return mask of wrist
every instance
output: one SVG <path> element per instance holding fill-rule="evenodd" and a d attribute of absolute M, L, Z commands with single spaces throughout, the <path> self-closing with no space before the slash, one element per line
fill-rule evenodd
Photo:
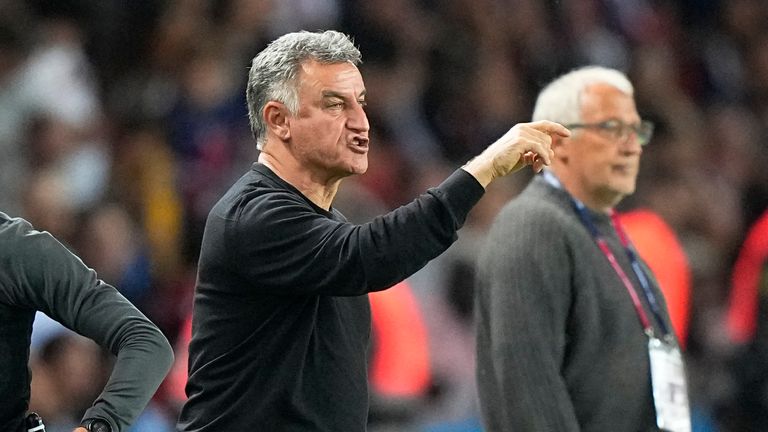
<path fill-rule="evenodd" d="M 472 175 L 485 189 L 493 180 L 493 166 L 479 157 L 476 157 L 465 164 L 462 169 Z"/>
<path fill-rule="evenodd" d="M 113 432 L 111 425 L 105 420 L 101 418 L 89 418 L 84 420 L 75 432 Z"/>

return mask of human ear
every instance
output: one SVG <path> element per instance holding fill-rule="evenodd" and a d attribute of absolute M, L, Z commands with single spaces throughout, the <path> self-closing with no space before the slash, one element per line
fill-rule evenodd
<path fill-rule="evenodd" d="M 263 118 L 267 129 L 273 133 L 283 141 L 290 139 L 290 123 L 286 106 L 280 102 L 274 101 L 270 101 L 265 104 L 263 112 Z"/>

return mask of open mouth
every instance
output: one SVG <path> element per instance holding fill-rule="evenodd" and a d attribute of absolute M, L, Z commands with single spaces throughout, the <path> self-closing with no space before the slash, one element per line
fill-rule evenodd
<path fill-rule="evenodd" d="M 369 139 L 365 137 L 354 137 L 351 142 L 351 148 L 355 151 L 362 153 L 368 152 L 368 147 Z"/>

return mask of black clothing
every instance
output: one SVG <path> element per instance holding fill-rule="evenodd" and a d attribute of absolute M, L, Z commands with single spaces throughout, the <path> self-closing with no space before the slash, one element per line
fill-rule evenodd
<path fill-rule="evenodd" d="M 32 326 L 36 311 L 41 311 L 76 332 L 90 338 L 118 356 L 108 383 L 97 401 L 85 412 L 85 417 L 98 417 L 109 421 L 114 432 L 123 431 L 132 423 L 144 408 L 171 366 L 173 355 L 168 341 L 148 319 L 111 286 L 98 279 L 96 273 L 46 232 L 35 231 L 26 220 L 10 217 L 0 211 L 0 431 L 15 431 L 21 425 L 27 411 L 30 395 L 30 373 L 28 367 Z"/>
<path fill-rule="evenodd" d="M 370 309 L 366 293 L 386 289 L 417 271 L 451 244 L 471 207 L 480 199 L 485 189 L 469 174 L 461 170 L 408 205 L 360 226 L 349 223 L 338 211 L 321 209 L 265 166 L 257 163 L 227 192 L 210 213 L 204 234 L 194 303 L 193 334 L 190 346 L 190 376 L 186 390 L 189 398 L 182 410 L 178 426 L 180 431 L 267 431 L 358 432 L 366 430 L 368 400 L 366 360 L 370 328 Z"/>

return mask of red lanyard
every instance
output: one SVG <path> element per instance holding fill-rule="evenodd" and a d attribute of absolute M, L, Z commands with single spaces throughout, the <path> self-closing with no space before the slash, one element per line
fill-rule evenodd
<path fill-rule="evenodd" d="M 632 300 L 635 309 L 644 331 L 649 336 L 653 336 L 653 328 L 640 300 L 636 290 L 627 275 L 618 263 L 615 256 L 609 247 L 604 237 L 597 229 L 585 205 L 579 200 L 568 194 L 570 200 L 580 219 L 591 235 L 601 251 L 623 283 Z M 633 270 L 637 276 L 650 307 L 665 337 L 670 335 L 668 328 L 662 317 L 661 311 L 655 296 L 651 290 L 650 283 L 637 258 L 625 233 L 615 212 L 611 209 L 610 214 L 612 224 L 629 259 Z M 551 173 L 545 170 L 543 174 L 544 179 L 551 185 L 566 192 L 559 180 Z"/>
<path fill-rule="evenodd" d="M 616 258 L 603 237 L 604 236 L 593 236 L 593 237 L 598 246 L 613 268 L 621 280 L 630 296 L 644 331 L 649 336 L 653 334 L 653 330 L 647 315 L 643 307 L 635 289 L 627 275 L 617 262 Z M 617 220 L 614 212 L 612 210 L 611 217 L 614 227 L 618 233 L 623 246 L 628 249 L 628 244 L 623 234 L 623 230 L 618 229 Z"/>

